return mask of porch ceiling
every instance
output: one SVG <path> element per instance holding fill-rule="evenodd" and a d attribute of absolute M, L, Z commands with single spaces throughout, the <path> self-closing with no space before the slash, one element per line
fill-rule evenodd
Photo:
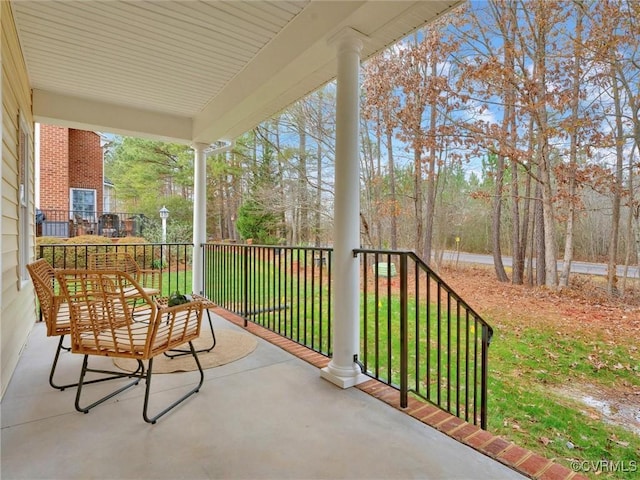
<path fill-rule="evenodd" d="M 33 93 L 35 121 L 79 128 L 184 142 L 211 142 L 237 137 L 333 78 L 336 73 L 335 48 L 327 40 L 344 27 L 352 27 L 368 37 L 362 55 L 366 58 L 459 4 L 462 0 L 379 1 L 325 1 L 321 0 L 265 1 L 140 1 L 19 0 L 12 4 Z"/>

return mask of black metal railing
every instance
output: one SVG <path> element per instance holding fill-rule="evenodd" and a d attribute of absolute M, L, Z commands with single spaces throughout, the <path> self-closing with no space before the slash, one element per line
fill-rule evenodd
<path fill-rule="evenodd" d="M 356 249 L 352 254 L 360 258 L 361 350 L 359 360 L 364 373 L 399 390 L 401 406 L 406 406 L 410 392 L 469 422 L 486 428 L 487 411 L 488 350 L 493 332 L 489 325 L 413 252 Z M 228 244 L 204 244 L 203 249 L 204 273 L 204 294 L 220 306 L 266 328 L 329 357 L 332 353 L 332 250 L 328 248 L 263 246 Z M 46 259 L 56 268 L 86 268 L 90 253 L 125 251 L 132 255 L 142 268 L 157 268 L 163 273 L 163 295 L 175 291 L 192 292 L 192 244 L 119 243 L 78 244 L 68 243 L 38 245 L 38 256 Z"/>
<path fill-rule="evenodd" d="M 113 212 L 92 211 L 92 212 L 68 210 L 39 209 L 36 215 L 37 236 L 45 236 L 69 238 L 81 235 L 99 235 L 105 237 L 116 238 L 133 236 L 138 237 L 143 236 L 143 232 L 149 220 L 143 215 L 139 213 Z"/>
<path fill-rule="evenodd" d="M 67 243 L 53 244 L 40 244 L 37 248 L 38 258 L 44 258 L 56 269 L 82 269 L 87 267 L 89 256 L 93 253 L 124 252 L 130 253 L 142 269 L 159 269 L 162 275 L 162 284 L 163 296 L 175 291 L 183 293 L 190 293 L 192 281 L 192 259 L 193 245 L 186 243 L 170 243 L 166 244 L 154 243 L 129 243 L 121 240 L 117 243 L 109 242 L 110 243 L 80 244 Z"/>
<path fill-rule="evenodd" d="M 361 258 L 362 332 L 361 362 L 367 374 L 400 390 L 402 407 L 408 404 L 408 394 L 412 393 L 469 422 L 486 428 L 487 414 L 488 350 L 493 333 L 492 328 L 433 271 L 413 251 L 393 252 L 380 250 L 358 249 L 353 252 Z"/>
<path fill-rule="evenodd" d="M 331 248 L 279 247 L 227 244 L 205 244 L 204 249 L 204 295 L 220 306 L 281 335 L 325 355 L 330 355 L 331 341 Z"/>
<path fill-rule="evenodd" d="M 469 422 L 486 428 L 487 409 L 488 350 L 493 331 L 490 326 L 433 271 L 412 252 L 393 252 L 378 250 L 356 249 L 353 255 L 361 258 L 361 363 L 364 373 L 400 390 L 401 406 L 407 405 L 410 392 Z M 324 355 L 331 356 L 331 322 L 332 250 L 327 248 L 277 247 L 228 244 L 207 244 L 203 246 L 204 264 L 204 291 L 206 296 L 222 307 Z"/>

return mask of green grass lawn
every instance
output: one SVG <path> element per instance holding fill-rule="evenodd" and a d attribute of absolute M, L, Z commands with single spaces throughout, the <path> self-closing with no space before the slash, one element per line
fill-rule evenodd
<path fill-rule="evenodd" d="M 490 350 L 489 412 L 489 430 L 571 468 L 572 461 L 588 462 L 590 470 L 599 470 L 599 474 L 581 471 L 585 475 L 597 478 L 640 478 L 640 436 L 622 427 L 606 423 L 595 410 L 590 411 L 578 400 L 568 394 L 572 391 L 597 391 L 601 388 L 607 390 L 622 386 L 640 386 L 640 360 L 634 338 L 615 346 L 602 338 L 587 339 L 558 331 L 552 323 L 541 322 L 533 326 L 515 326 L 490 320 L 497 332 Z M 619 463 L 616 467 L 602 467 L 604 461 Z"/>
<path fill-rule="evenodd" d="M 162 275 L 162 296 L 168 296 L 172 293 L 177 291 L 183 294 L 187 294 L 192 293 L 192 272 L 189 268 L 188 270 L 174 271 L 175 272 L 164 271 Z"/>

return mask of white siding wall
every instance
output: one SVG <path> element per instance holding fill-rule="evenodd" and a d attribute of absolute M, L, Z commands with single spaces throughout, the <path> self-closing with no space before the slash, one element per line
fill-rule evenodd
<path fill-rule="evenodd" d="M 0 265 L 2 280 L 0 295 L 0 336 L 1 394 L 3 395 L 14 371 L 21 351 L 36 320 L 34 293 L 30 282 L 20 282 L 20 246 L 28 247 L 28 258 L 32 260 L 34 256 L 33 248 L 35 235 L 33 194 L 28 197 L 28 213 L 30 220 L 29 237 L 26 242 L 19 234 L 19 138 L 20 118 L 21 114 L 29 131 L 28 136 L 33 142 L 33 121 L 30 88 L 26 70 L 16 31 L 10 3 L 2 0 L 0 18 L 2 28 L 1 45 L 2 80 L 2 176 L 0 213 L 2 220 L 1 228 Z M 33 148 L 31 145 L 29 163 L 30 177 L 27 181 L 29 186 L 28 191 L 34 192 L 33 175 Z"/>

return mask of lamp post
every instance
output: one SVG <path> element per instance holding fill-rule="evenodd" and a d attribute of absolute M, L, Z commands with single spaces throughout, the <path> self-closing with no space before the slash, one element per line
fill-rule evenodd
<path fill-rule="evenodd" d="M 169 210 L 164 206 L 159 210 L 160 217 L 162 221 L 162 244 L 166 243 L 166 234 L 167 232 L 166 225 L 169 214 Z"/>

